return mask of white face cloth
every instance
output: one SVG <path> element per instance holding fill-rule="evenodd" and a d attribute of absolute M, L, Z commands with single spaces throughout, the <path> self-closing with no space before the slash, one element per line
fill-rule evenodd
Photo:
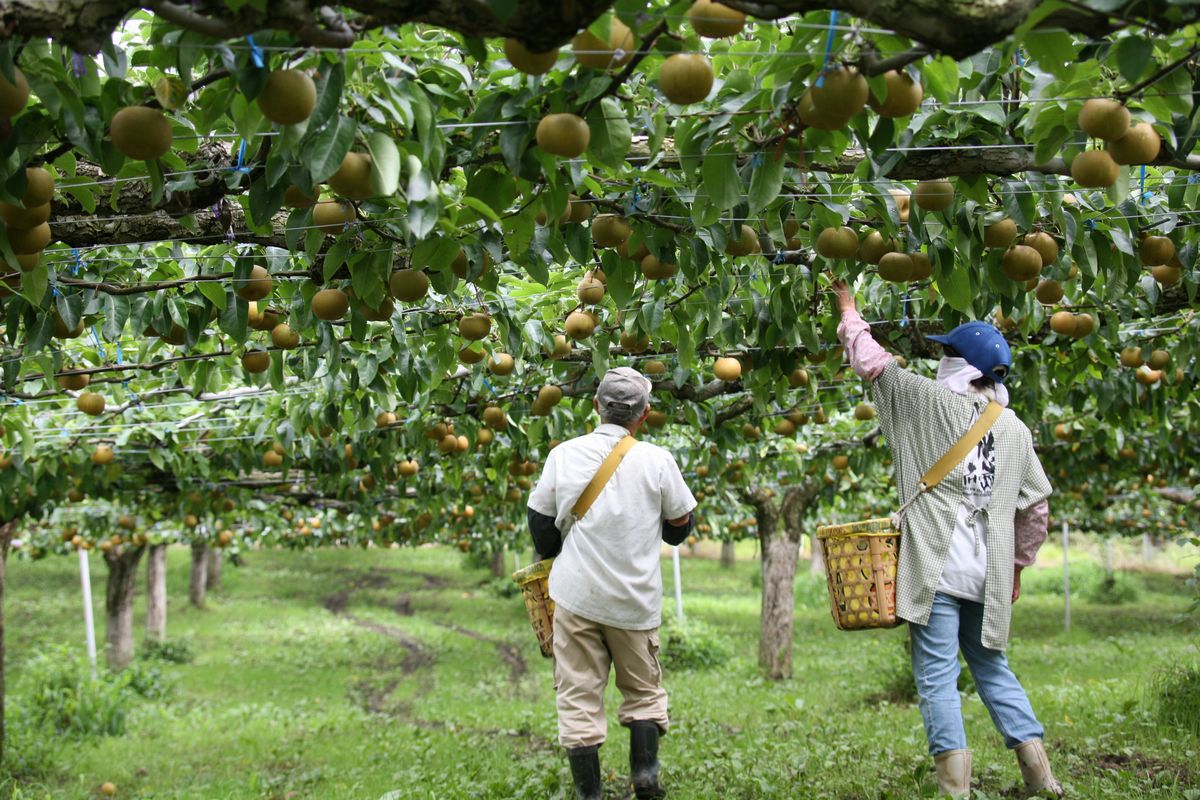
<path fill-rule="evenodd" d="M 1003 407 L 1007 407 L 1009 402 L 1008 392 L 1004 384 L 994 383 L 994 391 L 990 389 L 982 389 L 972 384 L 973 381 L 983 377 L 983 373 L 963 359 L 956 357 L 944 357 L 940 360 L 937 376 L 937 382 L 956 393 L 965 395 L 972 394 L 981 394 L 989 399 L 993 399 Z"/>

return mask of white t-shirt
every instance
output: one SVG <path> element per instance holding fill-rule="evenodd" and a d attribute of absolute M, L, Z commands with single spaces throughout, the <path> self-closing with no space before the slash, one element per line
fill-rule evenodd
<path fill-rule="evenodd" d="M 660 567 L 661 527 L 663 519 L 676 519 L 692 511 L 697 506 L 673 456 L 662 447 L 639 441 L 626 455 L 585 516 L 570 526 L 571 509 L 610 451 L 628 431 L 619 425 L 601 424 L 593 433 L 566 441 L 550 451 L 538 482 L 529 499 L 528 508 L 554 518 L 563 536 L 563 550 L 555 560 L 549 580 L 550 598 L 572 613 L 596 622 L 630 630 L 651 630 L 661 625 L 662 585 Z"/>
<path fill-rule="evenodd" d="M 958 598 L 983 603 L 985 596 L 987 553 L 986 545 L 987 527 L 986 510 L 991 501 L 995 472 L 995 436 L 990 430 L 963 460 L 963 501 L 959 508 L 946 562 L 936 590 Z"/>

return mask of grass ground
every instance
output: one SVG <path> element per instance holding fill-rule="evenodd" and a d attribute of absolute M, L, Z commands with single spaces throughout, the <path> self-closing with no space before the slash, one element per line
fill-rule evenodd
<path fill-rule="evenodd" d="M 565 760 L 556 747 L 551 663 L 540 657 L 519 598 L 497 595 L 487 574 L 448 550 L 395 551 L 250 552 L 242 568 L 225 567 L 222 588 L 203 611 L 186 607 L 186 551 L 170 553 L 170 637 L 189 644 L 196 658 L 189 664 L 158 664 L 172 687 L 164 698 L 130 703 L 125 735 L 56 741 L 48 757 L 15 780 L 18 798 L 95 798 L 103 780 L 117 784 L 117 798 L 298 800 L 302 798 L 570 798 Z M 674 798 L 905 798 L 934 796 L 919 715 L 893 688 L 903 674 L 903 631 L 838 633 L 829 619 L 822 583 L 802 572 L 797 581 L 795 678 L 768 684 L 756 670 L 757 611 L 756 564 L 747 556 L 730 570 L 701 558 L 684 561 L 686 607 L 733 655 L 717 669 L 667 672 L 674 728 L 663 744 L 664 779 Z M 1076 798 L 1200 798 L 1200 739 L 1157 723 L 1147 698 L 1157 668 L 1198 661 L 1198 624 L 1180 575 L 1146 573 L 1134 578 L 1137 600 L 1117 607 L 1075 601 L 1072 633 L 1064 635 L 1058 569 L 1027 572 L 1027 593 L 1017 606 L 1011 658 L 1043 722 L 1059 774 Z M 10 564 L 7 599 L 10 692 L 18 705 L 33 691 L 30 656 L 58 642 L 83 650 L 77 571 L 73 558 Z M 964 706 L 981 798 L 1015 797 L 1018 773 L 975 694 L 966 694 Z M 609 797 L 624 797 L 627 737 L 613 722 L 603 754 Z M 34 747 L 21 729 L 10 731 L 11 753 L 18 759 Z M 103 568 L 93 559 L 98 620 L 102 620 Z M 671 563 L 663 562 L 669 598 Z"/>

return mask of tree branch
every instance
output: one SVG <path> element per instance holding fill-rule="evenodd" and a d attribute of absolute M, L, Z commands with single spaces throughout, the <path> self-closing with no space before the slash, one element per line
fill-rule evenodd
<path fill-rule="evenodd" d="M 922 45 L 894 55 L 884 59 L 879 59 L 875 54 L 865 55 L 858 61 L 858 70 L 868 76 L 874 76 L 881 75 L 889 71 L 902 69 L 909 64 L 920 60 L 931 54 L 929 48 Z"/>
<path fill-rule="evenodd" d="M 0 8 L 0 26 L 14 37 L 51 38 L 76 51 L 96 54 L 128 13 L 143 5 L 156 9 L 162 19 L 221 39 L 267 29 L 286 30 L 315 46 L 348 47 L 355 32 L 410 23 L 432 24 L 471 37 L 516 37 L 533 51 L 546 51 L 562 45 L 611 7 L 613 0 L 522 0 L 518 12 L 502 17 L 480 0 L 347 0 L 337 6 L 314 0 L 274 0 L 265 4 L 244 4 L 236 13 L 215 0 L 200 0 L 197 10 L 169 0 L 6 0 Z M 1011 36 L 1040 4 L 1040 0 L 989 0 L 985 2 L 947 2 L 943 0 L 731 0 L 726 4 L 764 20 L 835 9 L 920 42 L 929 49 L 962 59 Z M 1161 34 L 1180 29 L 1196 21 L 1200 10 L 1166 0 L 1131 0 L 1104 12 L 1077 4 L 1053 12 L 1038 25 L 1093 37 L 1105 36 L 1138 18 Z M 339 18 L 338 8 L 359 14 L 347 22 Z M 221 16 L 202 16 L 204 10 Z"/>
<path fill-rule="evenodd" d="M 1167 75 L 1185 65 L 1200 52 L 1200 45 L 1196 45 L 1178 59 L 1163 66 L 1146 78 L 1128 89 L 1117 92 L 1114 97 L 1123 102 L 1152 85 Z"/>
<path fill-rule="evenodd" d="M 167 0 L 144 0 L 146 8 L 150 9 L 160 18 L 186 30 L 216 39 L 226 39 L 240 35 L 240 29 L 227 20 L 202 15 L 186 7 Z"/>
<path fill-rule="evenodd" d="M 605 90 L 588 102 L 578 114 L 582 117 L 586 117 L 589 111 L 597 105 L 603 98 L 613 95 L 628 79 L 651 50 L 656 39 L 668 30 L 668 21 L 664 19 L 647 34 L 642 41 L 637 44 L 637 52 L 621 72 L 611 80 Z"/>
<path fill-rule="evenodd" d="M 201 282 L 223 282 L 232 280 L 232 273 L 222 275 L 202 275 L 167 281 L 121 285 L 75 279 L 63 276 L 58 277 L 57 282 L 60 285 L 92 290 L 104 294 L 118 296 L 155 292 Z M 307 270 L 271 273 L 273 278 L 311 278 L 311 272 Z"/>
<path fill-rule="evenodd" d="M 947 2 L 943 0 L 771 0 L 728 0 L 727 5 L 759 18 L 772 19 L 823 10 L 837 10 L 921 42 L 932 50 L 963 59 L 1009 37 L 1016 31 L 1041 4 L 1039 0 L 989 0 L 985 2 Z M 1159 25 L 1159 31 L 1177 30 L 1197 20 L 1197 11 L 1190 8 L 1184 12 L 1169 0 L 1130 0 L 1107 12 L 1079 6 L 1057 10 L 1041 21 L 1038 28 L 1058 28 L 1095 38 L 1104 36 L 1126 25 L 1130 11 L 1136 9 L 1147 22 Z"/>

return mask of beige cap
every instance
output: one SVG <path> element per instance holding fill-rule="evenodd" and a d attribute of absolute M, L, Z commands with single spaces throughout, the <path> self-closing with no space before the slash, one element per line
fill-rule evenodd
<path fill-rule="evenodd" d="M 648 406 L 652 384 L 650 380 L 636 370 L 628 367 L 618 367 L 607 371 L 596 390 L 596 399 L 601 411 L 609 410 L 614 412 L 625 411 L 641 412 Z"/>

